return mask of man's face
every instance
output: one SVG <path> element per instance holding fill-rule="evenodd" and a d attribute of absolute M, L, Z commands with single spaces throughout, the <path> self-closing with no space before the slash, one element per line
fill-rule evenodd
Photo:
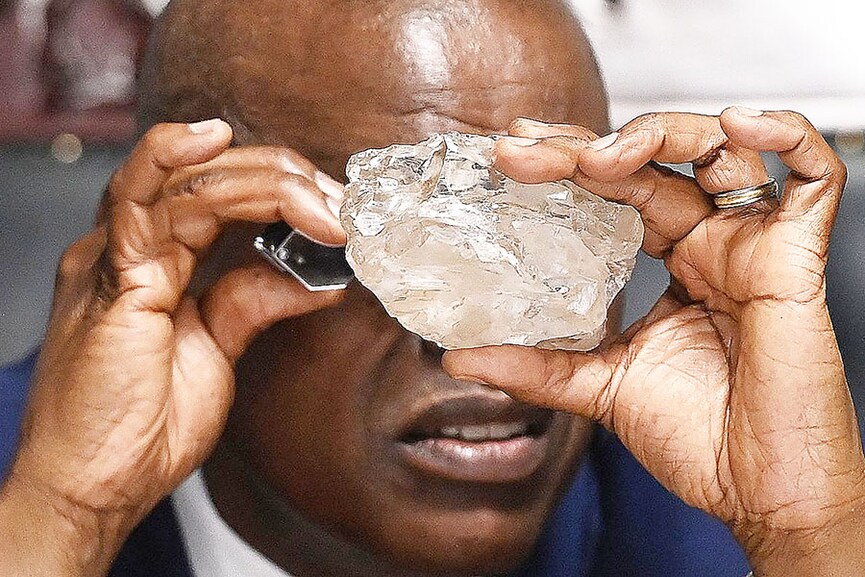
<path fill-rule="evenodd" d="M 468 574 L 509 570 L 527 554 L 566 483 L 591 432 L 588 422 L 524 405 L 483 386 L 451 379 L 440 367 L 440 349 L 402 328 L 366 289 L 354 283 L 337 307 L 275 325 L 256 341 L 238 365 L 238 393 L 226 438 L 243 450 L 252 467 L 307 518 L 400 566 Z M 241 119 L 251 141 L 293 146 L 338 179 L 351 152 L 398 142 L 418 142 L 435 132 L 458 131 L 480 133 L 503 131 L 515 116 L 582 124 L 603 132 L 607 111 L 601 86 L 571 20 L 551 9 L 529 10 L 504 4 L 480 18 L 473 3 L 450 3 L 464 8 L 413 12 L 359 22 L 356 14 L 350 26 L 331 21 L 331 33 L 304 48 L 328 57 L 308 60 L 299 74 L 296 59 L 302 47 L 288 46 L 244 73 L 262 81 L 245 83 L 249 90 L 266 91 L 255 113 Z"/>

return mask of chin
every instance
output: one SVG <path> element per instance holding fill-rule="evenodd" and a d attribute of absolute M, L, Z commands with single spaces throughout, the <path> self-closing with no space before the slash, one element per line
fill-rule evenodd
<path fill-rule="evenodd" d="M 406 536 L 413 535 L 411 539 L 402 540 L 387 554 L 400 569 L 429 574 L 444 575 L 455 577 L 504 574 L 514 570 L 529 557 L 539 536 L 545 515 L 539 514 L 527 519 L 525 515 L 517 515 L 512 512 L 481 511 L 456 514 L 451 518 L 420 519 L 411 527 L 406 527 Z"/>

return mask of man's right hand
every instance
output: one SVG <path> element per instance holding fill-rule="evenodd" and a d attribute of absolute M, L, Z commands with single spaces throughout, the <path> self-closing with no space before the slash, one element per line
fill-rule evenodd
<path fill-rule="evenodd" d="M 234 393 L 233 365 L 252 338 L 273 322 L 335 303 L 340 293 L 310 293 L 262 261 L 228 271 L 196 299 L 186 293 L 199 257 L 231 221 L 270 222 L 282 220 L 320 242 L 340 245 L 346 238 L 331 207 L 339 207 L 342 187 L 294 151 L 271 147 L 228 148 L 233 135 L 229 126 L 218 119 L 194 124 L 160 124 L 149 130 L 110 182 L 96 228 L 69 248 L 61 260 L 52 314 L 36 371 L 18 455 L 0 499 L 3 532 L 19 527 L 8 516 L 40 509 L 62 518 L 71 532 L 88 533 L 90 544 L 66 555 L 89 574 L 103 573 L 130 529 L 206 457 L 222 431 Z M 9 563 L 27 551 L 23 535 L 13 550 L 3 552 Z M 9 504 L 17 498 L 28 506 Z"/>

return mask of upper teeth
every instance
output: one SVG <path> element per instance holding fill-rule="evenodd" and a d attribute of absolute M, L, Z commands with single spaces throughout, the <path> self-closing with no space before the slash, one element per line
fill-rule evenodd
<path fill-rule="evenodd" d="M 440 432 L 443 437 L 453 438 L 470 441 L 505 440 L 516 436 L 525 435 L 528 430 L 528 424 L 524 422 L 522 423 L 499 423 L 483 425 L 447 426 L 442 428 Z"/>

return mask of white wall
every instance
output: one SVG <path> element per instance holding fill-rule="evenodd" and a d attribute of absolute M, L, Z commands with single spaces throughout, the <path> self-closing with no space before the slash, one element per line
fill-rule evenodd
<path fill-rule="evenodd" d="M 641 113 L 654 110 L 683 110 L 716 114 L 729 104 L 742 104 L 762 109 L 792 109 L 805 113 L 822 131 L 865 130 L 865 3 L 860 0 L 616 0 L 571 0 L 581 16 L 601 62 L 611 99 L 613 124 L 616 128 Z"/>

